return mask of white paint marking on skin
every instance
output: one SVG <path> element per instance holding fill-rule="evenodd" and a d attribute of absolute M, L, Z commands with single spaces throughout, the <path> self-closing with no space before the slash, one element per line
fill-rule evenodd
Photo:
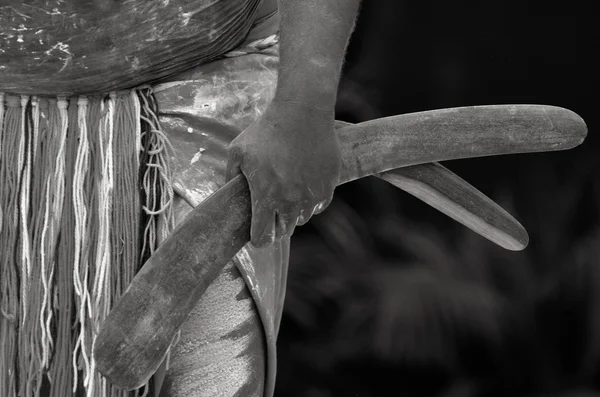
<path fill-rule="evenodd" d="M 204 148 L 200 148 L 197 153 L 195 153 L 190 162 L 190 164 L 193 164 L 197 162 L 200 158 L 202 154 L 205 150 Z"/>
<path fill-rule="evenodd" d="M 48 15 L 56 15 L 56 13 L 60 14 L 60 12 L 56 8 L 52 9 L 53 13 L 51 13 L 44 9 L 39 7 L 24 3 L 22 3 L 22 5 L 31 9 L 35 11 L 42 12 Z M 17 12 L 19 15 L 26 19 L 30 19 L 32 18 L 28 16 Z M 46 2 L 46 6 L 48 6 L 48 2 Z M 60 0 L 59 3 L 60 5 Z"/>
<path fill-rule="evenodd" d="M 193 82 L 192 80 L 185 80 L 183 81 L 178 81 L 159 84 L 155 86 L 153 90 L 155 94 L 156 93 L 162 91 L 180 86 L 183 86 L 189 84 Z"/>
<path fill-rule="evenodd" d="M 218 190 L 219 186 L 213 181 L 207 181 L 203 183 L 196 184 L 192 187 L 187 186 L 180 180 L 176 179 L 173 183 L 173 188 L 177 191 L 179 195 L 183 197 L 185 201 L 193 207 L 197 207 L 201 203 L 214 192 Z"/>
<path fill-rule="evenodd" d="M 309 59 L 310 64 L 318 68 L 322 68 L 328 65 L 328 63 L 324 60 L 314 58 L 310 58 L 312 59 Z"/>
<path fill-rule="evenodd" d="M 9 6 L 3 6 L 0 8 L 5 8 L 10 9 L 10 10 L 24 19 L 31 19 L 31 17 L 20 12 L 13 7 Z M 14 22 L 14 17 L 13 20 Z"/>
<path fill-rule="evenodd" d="M 194 14 L 187 12 L 189 13 L 183 13 L 181 14 L 182 18 L 182 22 L 184 26 L 187 26 L 189 24 L 190 20 L 193 15 Z"/>
<path fill-rule="evenodd" d="M 63 67 L 57 72 L 59 73 L 63 71 L 66 67 L 73 57 L 73 55 L 70 51 L 69 45 L 61 42 L 57 43 L 44 53 L 47 55 L 51 56 L 54 50 L 59 51 L 59 54 L 62 53 L 62 58 L 60 54 L 56 57 L 63 61 Z"/>
<path fill-rule="evenodd" d="M 316 211 L 317 212 L 321 211 L 325 203 L 326 202 L 323 202 L 319 203 L 315 206 L 313 210 L 313 215 Z"/>

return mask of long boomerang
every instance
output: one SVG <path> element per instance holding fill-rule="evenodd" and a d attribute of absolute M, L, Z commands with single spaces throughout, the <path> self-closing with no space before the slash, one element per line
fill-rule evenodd
<path fill-rule="evenodd" d="M 588 132 L 584 121 L 575 113 L 563 108 L 541 105 L 493 105 L 435 110 L 388 117 L 352 125 L 345 125 L 337 129 L 342 151 L 342 168 L 340 184 L 371 175 L 375 175 L 409 192 L 507 249 L 518 250 L 526 246 L 528 237 L 521 225 L 490 199 L 442 166 L 434 162 L 447 160 L 507 154 L 565 150 L 581 144 Z M 129 390 L 140 387 L 154 374 L 162 362 L 175 335 L 205 291 L 220 273 L 226 264 L 250 240 L 251 209 L 250 194 L 246 179 L 241 175 L 234 178 L 196 207 L 163 243 L 141 269 L 104 322 L 94 344 L 94 354 L 98 370 L 116 385 Z"/>

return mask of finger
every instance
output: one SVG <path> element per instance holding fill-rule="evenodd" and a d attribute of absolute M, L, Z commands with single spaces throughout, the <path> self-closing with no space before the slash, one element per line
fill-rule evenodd
<path fill-rule="evenodd" d="M 294 213 L 292 209 L 288 208 L 287 210 L 282 210 L 276 211 L 275 226 L 275 240 L 278 240 L 284 237 L 289 237 L 292 235 L 298 220 L 298 213 Z"/>
<path fill-rule="evenodd" d="M 236 176 L 241 173 L 241 163 L 243 158 L 243 154 L 241 150 L 234 146 L 229 149 L 228 154 L 228 160 L 226 172 L 226 182 L 228 182 Z"/>
<path fill-rule="evenodd" d="M 307 223 L 313 216 L 322 212 L 329 206 L 331 202 L 333 197 L 325 200 L 318 203 L 312 207 L 306 207 L 302 209 L 299 213 L 297 220 L 297 226 L 301 226 Z"/>
<path fill-rule="evenodd" d="M 269 208 L 262 208 L 258 205 L 253 207 L 252 221 L 251 228 L 251 244 L 257 248 L 261 248 L 273 243 L 275 238 L 275 212 Z"/>
<path fill-rule="evenodd" d="M 297 221 L 297 226 L 301 226 L 305 224 L 309 221 L 313 214 L 314 210 L 315 207 L 306 207 L 302 209 L 301 209 L 298 216 Z"/>
<path fill-rule="evenodd" d="M 324 211 L 331 203 L 333 199 L 333 195 L 327 199 L 321 202 L 316 205 L 313 211 L 313 215 L 319 214 L 320 213 Z"/>
<path fill-rule="evenodd" d="M 301 210 L 298 215 L 296 224 L 297 226 L 301 226 L 305 224 L 307 221 L 306 217 L 304 215 L 304 210 Z"/>

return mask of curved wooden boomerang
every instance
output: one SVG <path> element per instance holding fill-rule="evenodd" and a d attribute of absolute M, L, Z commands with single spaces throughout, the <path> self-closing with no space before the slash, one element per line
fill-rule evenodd
<path fill-rule="evenodd" d="M 522 249 L 527 243 L 527 233 L 513 218 L 484 195 L 438 164 L 416 165 L 446 160 L 516 153 L 538 152 L 570 149 L 582 143 L 587 133 L 586 125 L 577 114 L 562 108 L 538 105 L 500 105 L 456 108 L 422 112 L 390 117 L 343 127 L 337 130 L 342 148 L 342 183 L 371 175 L 376 175 L 420 198 L 508 249 Z M 216 278 L 230 259 L 249 241 L 251 209 L 249 188 L 244 176 L 238 176 L 205 200 L 174 231 L 142 268 L 103 324 L 94 345 L 94 353 L 98 370 L 115 384 L 126 389 L 135 389 L 145 383 L 159 367 L 176 333 L 207 288 Z"/>
<path fill-rule="evenodd" d="M 524 249 L 528 245 L 529 237 L 522 225 L 500 206 L 464 180 L 440 164 L 435 162 L 394 169 L 375 175 L 380 178 L 416 197 L 489 240 L 506 249 L 516 251 Z M 338 128 L 351 126 L 353 124 L 337 121 Z"/>

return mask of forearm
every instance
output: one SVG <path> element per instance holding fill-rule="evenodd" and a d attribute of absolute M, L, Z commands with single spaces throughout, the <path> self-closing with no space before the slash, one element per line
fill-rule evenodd
<path fill-rule="evenodd" d="M 279 100 L 311 104 L 323 109 L 332 110 L 334 106 L 345 52 L 358 10 L 360 0 L 278 0 L 281 16 L 280 39 L 280 56 L 279 75 L 276 96 Z"/>

